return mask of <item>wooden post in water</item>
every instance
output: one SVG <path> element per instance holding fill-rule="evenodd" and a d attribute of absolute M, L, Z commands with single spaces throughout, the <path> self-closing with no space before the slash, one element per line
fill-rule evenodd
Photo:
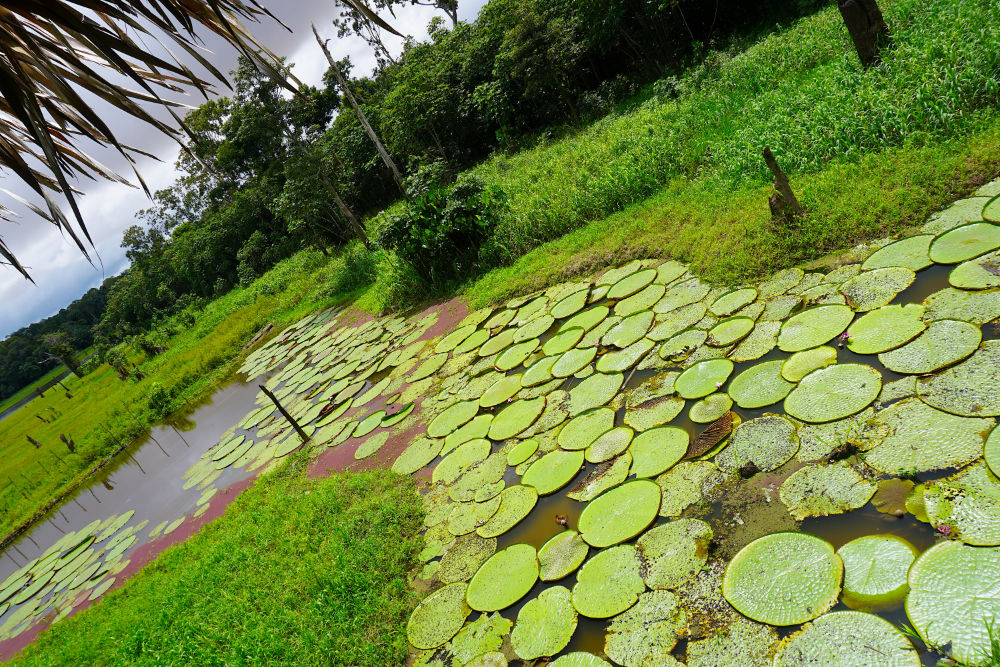
<path fill-rule="evenodd" d="M 769 199 L 769 203 L 773 220 L 785 224 L 796 225 L 803 212 L 802 208 L 790 186 L 789 179 L 778 164 L 769 147 L 764 147 L 763 152 L 763 157 L 774 178 L 774 191 Z"/>
<path fill-rule="evenodd" d="M 258 385 L 261 390 L 274 404 L 280 412 L 293 427 L 302 439 L 303 444 L 311 438 L 304 430 L 285 409 L 271 391 L 270 391 L 263 385 Z"/>
<path fill-rule="evenodd" d="M 881 64 L 880 51 L 891 44 L 891 35 L 876 0 L 838 0 L 837 4 L 856 48 L 859 58 L 864 69 Z"/>

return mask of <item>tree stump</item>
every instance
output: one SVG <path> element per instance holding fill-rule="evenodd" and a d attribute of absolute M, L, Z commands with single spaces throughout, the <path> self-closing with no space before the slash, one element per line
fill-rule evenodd
<path fill-rule="evenodd" d="M 802 208 L 790 186 L 789 180 L 778 164 L 770 149 L 766 146 L 763 150 L 763 157 L 774 178 L 774 190 L 769 199 L 769 203 L 773 221 L 784 226 L 795 226 L 803 213 Z"/>
<path fill-rule="evenodd" d="M 891 44 L 891 38 L 888 27 L 878 6 L 876 0 L 838 0 L 838 7 L 854 43 L 862 65 L 866 69 L 881 64 L 880 51 Z"/>

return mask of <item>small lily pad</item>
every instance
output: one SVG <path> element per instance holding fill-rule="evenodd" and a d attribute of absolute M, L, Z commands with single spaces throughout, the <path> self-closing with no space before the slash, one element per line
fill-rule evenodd
<path fill-rule="evenodd" d="M 854 310 L 858 312 L 867 312 L 888 304 L 898 294 L 908 287 L 915 279 L 915 271 L 904 267 L 887 267 L 864 272 L 842 284 L 841 291 L 847 300 L 847 304 Z"/>
<path fill-rule="evenodd" d="M 557 534 L 551 538 L 539 549 L 538 556 L 540 564 L 540 571 L 539 578 L 543 581 L 554 581 L 567 576 L 576 570 L 585 560 L 590 548 L 577 531 L 567 530 Z"/>
<path fill-rule="evenodd" d="M 725 317 L 731 315 L 740 309 L 754 301 L 757 297 L 757 290 L 754 288 L 743 288 L 730 291 L 724 294 L 714 301 L 709 308 L 709 312 L 719 317 Z"/>
<path fill-rule="evenodd" d="M 558 449 L 543 456 L 533 463 L 525 473 L 521 480 L 523 485 L 534 487 L 540 495 L 548 495 L 560 489 L 571 481 L 579 471 L 584 462 L 584 451 L 569 451 Z"/>
<path fill-rule="evenodd" d="M 785 399 L 784 408 L 789 415 L 806 422 L 824 422 L 838 420 L 860 411 L 872 403 L 882 389 L 882 378 L 876 369 L 863 364 L 836 364 L 815 371 L 804 377 Z"/>
<path fill-rule="evenodd" d="M 926 308 L 918 304 L 897 305 L 881 306 L 867 313 L 852 323 L 847 332 L 848 337 L 847 346 L 855 354 L 873 354 L 885 352 L 901 346 L 921 334 L 927 326 L 922 320 Z"/>
<path fill-rule="evenodd" d="M 711 423 L 720 418 L 732 408 L 733 401 L 729 394 L 718 392 L 706 397 L 694 403 L 689 411 L 689 417 L 692 422 L 699 424 Z"/>
<path fill-rule="evenodd" d="M 687 628 L 687 616 L 676 595 L 668 591 L 658 590 L 641 594 L 635 606 L 613 619 L 609 625 L 605 643 L 605 653 L 617 664 L 629 667 L 640 667 L 644 665 L 679 665 L 669 653 Z"/>
<path fill-rule="evenodd" d="M 585 452 L 585 459 L 592 463 L 601 463 L 614 458 L 629 449 L 635 432 L 627 426 L 613 428 L 607 431 L 590 444 Z"/>
<path fill-rule="evenodd" d="M 626 483 L 609 490 L 589 503 L 581 513 L 578 524 L 581 535 L 588 544 L 599 548 L 614 545 L 636 536 L 648 527 L 656 517 L 659 509 L 661 492 L 659 486 L 653 481 L 640 479 Z"/>
<path fill-rule="evenodd" d="M 937 408 L 957 415 L 968 416 L 1000 416 L 1000 392 L 996 391 L 1000 383 L 1000 341 L 987 339 L 971 357 L 931 378 L 917 383 L 918 394 L 923 401 Z"/>
<path fill-rule="evenodd" d="M 793 457 L 800 446 L 794 423 L 784 417 L 770 414 L 746 421 L 735 428 L 725 448 L 714 459 L 721 470 L 734 473 L 749 465 L 756 471 L 766 472 L 778 468 Z"/>
<path fill-rule="evenodd" d="M 912 544 L 894 534 L 864 536 L 850 541 L 841 547 L 837 552 L 844 564 L 843 601 L 851 608 L 868 612 L 892 610 L 901 606 L 908 591 L 907 574 L 918 553 Z"/>
<path fill-rule="evenodd" d="M 629 448 L 633 461 L 631 473 L 637 477 L 642 478 L 654 477 L 664 472 L 683 458 L 687 451 L 689 443 L 689 436 L 687 432 L 680 428 L 672 426 L 662 426 L 641 432 L 633 438 Z"/>
<path fill-rule="evenodd" d="M 733 379 L 728 388 L 728 394 L 741 408 L 748 409 L 761 408 L 781 401 L 791 392 L 795 385 L 782 377 L 783 361 L 779 359 L 756 364 L 741 373 Z"/>
<path fill-rule="evenodd" d="M 813 307 L 791 317 L 782 325 L 778 338 L 778 345 L 781 350 L 787 352 L 795 352 L 823 345 L 843 332 L 854 318 L 854 312 L 847 306 L 833 304 Z"/>
<path fill-rule="evenodd" d="M 556 586 L 542 591 L 539 596 L 525 604 L 519 612 L 510 639 L 514 653 L 523 660 L 533 660 L 540 657 L 556 655 L 567 646 L 577 626 L 578 617 L 572 603 L 572 595 L 569 589 L 561 586 Z"/>
<path fill-rule="evenodd" d="M 585 562 L 578 572 L 577 581 L 572 591 L 573 605 L 581 615 L 593 618 L 607 618 L 623 612 L 638 602 L 639 594 L 646 589 L 640 574 L 640 564 L 636 547 L 629 545 L 619 545 L 611 548 L 602 550 Z"/>
<path fill-rule="evenodd" d="M 1000 247 L 1000 225 L 981 221 L 958 226 L 936 237 L 930 245 L 929 254 L 931 260 L 939 264 L 956 264 L 991 251 Z"/>
<path fill-rule="evenodd" d="M 686 399 L 702 398 L 712 393 L 722 386 L 732 373 L 734 365 L 730 359 L 711 359 L 696 363 L 679 375 L 675 382 L 675 389 L 679 396 Z"/>
<path fill-rule="evenodd" d="M 530 427 L 542 413 L 545 407 L 546 401 L 544 395 L 533 399 L 521 399 L 509 404 L 499 413 L 495 415 L 488 433 L 489 438 L 496 441 L 504 440 L 514 436 Z"/>
<path fill-rule="evenodd" d="M 474 418 L 480 408 L 478 400 L 468 400 L 454 403 L 439 414 L 429 423 L 427 430 L 427 435 L 432 438 L 445 437 Z"/>
<path fill-rule="evenodd" d="M 836 348 L 824 345 L 795 353 L 783 362 L 781 368 L 781 376 L 790 382 L 798 382 L 806 375 L 815 370 L 835 364 L 838 356 Z"/>
<path fill-rule="evenodd" d="M 801 520 L 807 517 L 824 516 L 843 513 L 864 506 L 876 492 L 875 483 L 865 479 L 851 466 L 843 462 L 830 464 L 820 464 L 801 468 L 788 477 L 782 484 L 779 491 L 779 497 L 795 520 Z"/>
<path fill-rule="evenodd" d="M 514 544 L 494 554 L 480 567 L 469 583 L 465 600 L 474 611 L 497 611 L 507 608 L 525 596 L 538 580 L 539 565 L 535 548 L 527 544 Z"/>
<path fill-rule="evenodd" d="M 423 600 L 414 610 L 410 617 L 407 627 L 407 636 L 410 644 L 419 649 L 430 649 L 443 645 L 456 635 L 471 611 L 465 602 L 466 583 L 454 583 L 439 589 Z"/>
<path fill-rule="evenodd" d="M 798 632 L 790 636 L 780 645 L 773 662 L 773 667 L 798 667 L 811 664 L 833 664 L 843 667 L 920 667 L 921 661 L 911 642 L 891 623 L 876 615 L 859 611 L 840 611 L 826 614 L 807 624 Z"/>
<path fill-rule="evenodd" d="M 732 345 L 743 338 L 753 330 L 755 323 L 753 319 L 746 317 L 733 317 L 722 321 L 711 328 L 708 332 L 706 343 L 711 346 L 718 347 L 724 347 Z"/>
<path fill-rule="evenodd" d="M 511 450 L 507 452 L 507 464 L 511 466 L 517 466 L 526 461 L 538 450 L 539 442 L 534 439 L 526 439 L 521 441 L 516 445 Z"/>
<path fill-rule="evenodd" d="M 508 531 L 527 516 L 538 501 L 538 492 L 534 488 L 521 485 L 509 486 L 501 492 L 499 496 L 501 503 L 499 508 L 489 521 L 476 529 L 476 533 L 482 537 L 496 537 Z"/>

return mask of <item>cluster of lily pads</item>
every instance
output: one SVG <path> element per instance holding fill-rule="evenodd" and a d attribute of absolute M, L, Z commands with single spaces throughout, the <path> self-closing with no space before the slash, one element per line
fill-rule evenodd
<path fill-rule="evenodd" d="M 40 555 L 9 575 L 0 585 L 0 642 L 15 637 L 44 617 L 58 620 L 69 614 L 74 607 L 87 600 L 95 600 L 105 593 L 115 582 L 115 578 L 130 562 L 123 556 L 137 541 L 136 534 L 145 527 L 146 522 L 128 526 L 135 512 L 130 511 L 100 520 L 96 520 L 77 531 L 67 533 Z"/>

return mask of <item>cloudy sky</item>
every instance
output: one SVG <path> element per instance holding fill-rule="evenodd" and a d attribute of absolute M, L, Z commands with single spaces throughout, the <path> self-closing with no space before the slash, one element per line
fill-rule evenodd
<path fill-rule="evenodd" d="M 96 268 L 88 263 L 71 240 L 62 236 L 56 228 L 14 204 L 3 192 L 4 203 L 23 214 L 18 223 L 0 222 L 0 235 L 29 271 L 38 285 L 30 284 L 11 268 L 0 265 L 0 337 L 58 311 L 109 276 L 119 274 L 128 264 L 120 245 L 123 230 L 135 223 L 135 213 L 151 204 L 141 189 L 105 182 L 81 181 L 77 185 L 85 194 L 79 202 L 99 257 Z M 351 57 L 356 75 L 370 72 L 375 62 L 367 45 L 359 39 L 337 40 L 331 21 L 337 11 L 333 0 L 263 0 L 263 4 L 290 29 L 291 33 L 273 21 L 250 26 L 255 35 L 277 55 L 286 56 L 294 65 L 294 74 L 305 83 L 318 84 L 327 64 L 311 33 L 309 24 L 315 24 L 323 37 L 330 37 L 334 58 Z M 151 192 L 166 186 L 174 179 L 174 164 L 178 151 L 171 139 L 158 135 L 144 124 L 109 110 L 105 119 L 122 142 L 156 155 L 161 161 L 139 160 L 139 169 Z M 423 40 L 429 20 L 439 12 L 426 7 L 410 6 L 387 18 L 401 32 Z M 204 41 L 211 61 L 220 71 L 227 72 L 236 65 L 235 51 L 210 35 Z M 0 172 L 0 186 L 29 198 L 29 191 L 8 172 Z M 460 19 L 472 20 L 486 0 L 460 0 Z M 124 175 L 129 173 L 123 161 L 109 152 L 96 155 Z M 203 99 L 195 95 L 182 101 L 196 107 Z M 393 43 L 398 50 L 402 40 Z"/>

